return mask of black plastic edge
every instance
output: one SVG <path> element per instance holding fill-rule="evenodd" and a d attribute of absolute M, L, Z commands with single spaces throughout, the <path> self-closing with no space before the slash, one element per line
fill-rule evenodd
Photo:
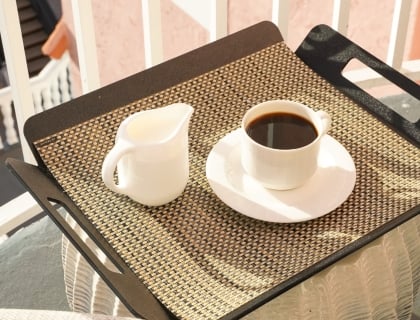
<path fill-rule="evenodd" d="M 394 69 L 328 26 L 324 25 L 320 25 L 313 28 L 306 37 L 296 51 L 296 55 L 312 69 L 349 97 L 375 116 L 385 124 L 416 146 L 420 146 L 420 121 L 413 123 L 407 120 L 397 113 L 367 93 L 342 75 L 343 70 L 351 59 L 356 58 L 366 65 L 380 74 L 385 78 L 414 97 L 420 100 L 420 86 L 416 83 Z"/>

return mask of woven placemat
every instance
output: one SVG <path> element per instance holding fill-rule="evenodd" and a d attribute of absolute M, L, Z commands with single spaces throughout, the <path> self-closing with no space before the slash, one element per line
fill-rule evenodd
<path fill-rule="evenodd" d="M 341 93 L 310 69 L 282 42 L 258 52 L 185 82 L 58 133 L 35 143 L 40 156 L 63 189 L 134 272 L 160 301 L 180 319 L 217 319 L 278 284 L 288 279 L 405 212 L 420 202 L 420 176 L 419 149 L 407 142 Z M 294 100 L 331 113 L 333 121 L 331 135 L 345 146 L 354 159 L 357 171 L 357 181 L 354 191 L 346 202 L 328 215 L 309 222 L 294 224 L 277 224 L 258 221 L 244 216 L 230 209 L 213 194 L 205 176 L 206 157 L 219 139 L 238 127 L 245 111 L 253 104 L 267 100 L 280 98 Z M 113 145 L 117 128 L 124 118 L 137 111 L 167 105 L 176 102 L 190 103 L 195 109 L 190 126 L 190 180 L 183 195 L 165 206 L 148 208 L 108 190 L 101 181 L 100 174 L 103 158 Z"/>

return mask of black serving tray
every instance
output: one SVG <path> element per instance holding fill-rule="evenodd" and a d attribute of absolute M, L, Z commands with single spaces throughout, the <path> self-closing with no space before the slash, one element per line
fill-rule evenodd
<path fill-rule="evenodd" d="M 153 295 L 128 267 L 68 196 L 63 191 L 61 187 L 50 174 L 34 146 L 34 142 L 141 98 L 160 91 L 251 54 L 283 40 L 278 28 L 270 22 L 262 22 L 174 59 L 97 90 L 30 118 L 25 125 L 25 136 L 37 161 L 37 165 L 31 165 L 16 159 L 8 159 L 7 164 L 10 169 L 69 239 L 133 314 L 149 319 L 169 319 L 176 318 Z M 311 30 L 297 50 L 296 55 L 317 73 L 378 118 L 378 119 L 419 148 L 420 142 L 420 123 L 411 123 L 362 90 L 342 76 L 342 71 L 351 59 L 356 58 L 419 100 L 420 92 L 418 85 L 382 62 L 346 38 L 325 25 L 320 25 Z M 323 269 L 420 213 L 419 205 L 404 214 L 317 264 L 239 308 L 226 315 L 223 319 L 236 319 L 250 312 Z M 56 208 L 57 203 L 63 207 L 116 266 L 119 272 L 112 271 L 105 267 L 94 253 L 66 221 Z"/>

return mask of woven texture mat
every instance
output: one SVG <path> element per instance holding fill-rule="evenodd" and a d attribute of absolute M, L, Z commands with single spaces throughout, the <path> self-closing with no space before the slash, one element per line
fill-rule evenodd
<path fill-rule="evenodd" d="M 36 142 L 37 150 L 51 172 L 66 192 L 133 271 L 146 285 L 157 298 L 181 319 L 217 319 L 269 289 L 295 275 L 418 204 L 420 196 L 420 150 L 407 142 L 337 90 L 310 69 L 283 43 L 278 43 L 263 50 L 153 95 L 140 100 Z M 277 224 L 258 221 L 244 216 L 230 209 L 213 194 L 205 176 L 206 159 L 212 147 L 226 134 L 239 127 L 242 116 L 249 107 L 259 102 L 280 98 L 294 100 L 331 113 L 333 121 L 331 135 L 345 146 L 356 162 L 357 180 L 354 191 L 346 202 L 334 211 L 321 218 L 304 223 L 292 224 Z M 108 190 L 101 181 L 100 174 L 103 158 L 113 145 L 117 128 L 124 118 L 137 111 L 167 105 L 176 102 L 190 103 L 195 109 L 190 126 L 190 180 L 183 195 L 165 206 L 148 208 Z"/>

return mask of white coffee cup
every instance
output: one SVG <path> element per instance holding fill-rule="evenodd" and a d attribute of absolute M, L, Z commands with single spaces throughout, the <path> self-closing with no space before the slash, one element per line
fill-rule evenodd
<path fill-rule="evenodd" d="M 318 166 L 318 156 L 322 138 L 330 128 L 331 120 L 330 116 L 324 111 L 315 111 L 304 104 L 286 100 L 274 100 L 261 103 L 250 108 L 243 117 L 241 125 L 241 159 L 244 170 L 264 186 L 271 189 L 282 190 L 292 189 L 301 186 L 311 178 Z M 267 131 L 260 135 L 256 133 L 261 128 Z M 264 121 L 271 124 L 264 125 Z M 268 120 L 269 116 L 274 119 Z M 255 135 L 253 139 L 250 135 Z"/>

